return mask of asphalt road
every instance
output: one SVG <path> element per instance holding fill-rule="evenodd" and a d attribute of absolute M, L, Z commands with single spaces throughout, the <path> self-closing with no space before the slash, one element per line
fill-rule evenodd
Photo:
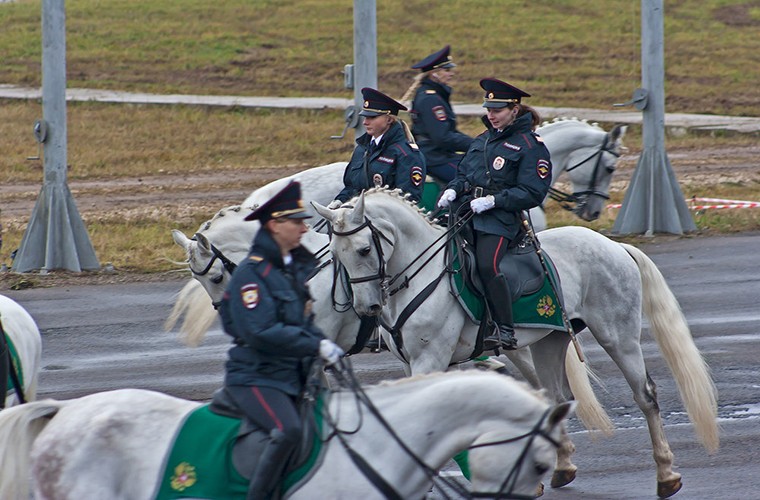
<path fill-rule="evenodd" d="M 659 400 L 678 471 L 683 474 L 684 487 L 675 499 L 737 499 L 760 498 L 760 424 L 760 367 L 757 361 L 760 354 L 760 336 L 758 331 L 760 288 L 757 255 L 760 233 L 724 237 L 658 238 L 642 247 L 660 268 L 680 302 L 692 330 L 695 341 L 711 367 L 719 393 L 722 445 L 719 453 L 710 456 L 697 444 L 677 395 L 674 384 L 653 340 L 645 332 L 642 342 L 648 368 L 658 387 Z M 129 387 L 152 389 L 187 398 L 205 400 L 221 383 L 227 341 L 218 327 L 212 330 L 201 348 L 191 349 L 178 344 L 176 334 L 163 332 L 163 323 L 173 303 L 173 297 L 185 281 L 172 282 L 68 287 L 28 290 L 5 293 L 28 309 L 43 331 L 43 369 L 40 385 L 40 397 L 69 398 L 104 390 Z M 597 394 L 618 428 L 614 436 L 593 441 L 573 420 L 570 425 L 577 451 L 578 478 L 570 485 L 559 490 L 546 490 L 545 499 L 637 499 L 656 498 L 654 464 L 645 423 L 620 372 L 592 339 L 584 339 L 585 354 L 606 385 Z M 404 376 L 397 361 L 389 355 L 367 353 L 353 357 L 354 366 L 361 379 L 367 382 Z M 456 470 L 449 467 L 445 473 L 456 475 Z M 429 498 L 441 498 L 436 491 Z"/>

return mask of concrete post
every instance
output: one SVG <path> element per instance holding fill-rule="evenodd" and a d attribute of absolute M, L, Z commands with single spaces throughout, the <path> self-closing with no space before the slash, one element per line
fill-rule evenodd
<path fill-rule="evenodd" d="M 86 230 L 67 185 L 66 69 L 65 16 L 64 0 L 42 0 L 42 85 L 43 121 L 40 127 L 44 132 L 37 135 L 44 144 L 43 156 L 44 176 L 42 188 L 12 267 L 15 272 L 25 272 L 37 269 L 47 270 L 64 269 L 76 272 L 99 269 L 99 264 Z"/>
<path fill-rule="evenodd" d="M 663 0 L 641 0 L 642 34 L 642 86 L 646 92 L 643 104 L 643 150 L 612 230 L 612 234 L 644 234 L 650 236 L 657 232 L 679 234 L 697 230 L 669 161 L 665 148 L 664 37 Z"/>
<path fill-rule="evenodd" d="M 354 0 L 354 88 L 355 110 L 357 114 L 363 108 L 363 98 L 360 90 L 365 87 L 371 87 L 377 89 L 377 37 L 376 14 L 376 0 Z M 365 133 L 360 116 L 354 133 L 357 138 Z"/>

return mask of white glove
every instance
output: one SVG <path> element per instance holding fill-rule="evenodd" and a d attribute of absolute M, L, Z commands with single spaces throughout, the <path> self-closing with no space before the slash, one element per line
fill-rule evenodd
<path fill-rule="evenodd" d="M 490 209 L 494 208 L 495 204 L 493 195 L 490 195 L 473 199 L 470 203 L 470 207 L 474 213 L 479 214 Z"/>
<path fill-rule="evenodd" d="M 452 189 L 446 189 L 442 194 L 437 203 L 438 208 L 444 208 L 449 206 L 452 201 L 454 201 L 457 197 L 456 191 Z"/>
<path fill-rule="evenodd" d="M 333 210 L 340 207 L 342 204 L 342 202 L 341 201 L 336 199 L 336 200 L 331 201 L 327 206 L 327 208 Z"/>
<path fill-rule="evenodd" d="M 320 342 L 319 351 L 319 355 L 325 362 L 327 366 L 331 366 L 339 361 L 340 357 L 344 355 L 344 351 L 334 342 L 328 339 L 322 339 Z"/>

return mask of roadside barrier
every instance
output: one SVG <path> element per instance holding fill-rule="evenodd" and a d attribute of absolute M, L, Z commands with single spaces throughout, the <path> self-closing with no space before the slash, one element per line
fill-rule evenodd
<path fill-rule="evenodd" d="M 724 209 L 755 208 L 760 208 L 760 202 L 737 200 L 714 198 L 696 197 L 696 196 L 685 200 L 688 206 L 691 210 Z M 622 204 L 608 204 L 607 209 L 617 209 L 621 208 Z"/>

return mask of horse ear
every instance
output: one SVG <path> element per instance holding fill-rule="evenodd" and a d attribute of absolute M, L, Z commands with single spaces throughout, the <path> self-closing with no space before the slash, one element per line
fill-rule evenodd
<path fill-rule="evenodd" d="M 187 251 L 191 243 L 191 239 L 187 238 L 185 234 L 178 230 L 174 229 L 172 231 L 172 236 L 175 243 L 180 246 Z"/>
<path fill-rule="evenodd" d="M 608 134 L 610 143 L 616 144 L 620 142 L 627 131 L 628 125 L 618 124 L 613 127 L 613 128 Z"/>
<path fill-rule="evenodd" d="M 201 233 L 195 233 L 194 237 L 197 243 L 199 249 L 207 253 L 212 253 L 211 244 L 207 238 Z"/>
<path fill-rule="evenodd" d="M 366 192 L 362 191 L 358 198 L 357 202 L 351 214 L 350 221 L 358 225 L 364 223 L 364 198 Z"/>
<path fill-rule="evenodd" d="M 318 214 L 331 223 L 333 223 L 336 216 L 336 211 L 330 209 L 326 207 L 315 201 L 311 201 L 310 203 Z"/>
<path fill-rule="evenodd" d="M 576 401 L 568 401 L 554 406 L 548 416 L 547 421 L 549 427 L 552 428 L 556 427 L 563 420 L 568 417 L 571 413 L 575 411 L 577 403 Z"/>

